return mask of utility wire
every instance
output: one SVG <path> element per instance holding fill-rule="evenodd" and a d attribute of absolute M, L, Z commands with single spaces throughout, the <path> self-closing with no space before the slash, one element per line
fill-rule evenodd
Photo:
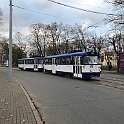
<path fill-rule="evenodd" d="M 97 24 L 101 24 L 100 23 L 105 21 L 106 20 L 102 20 L 92 25 L 88 26 L 83 29 L 84 31 L 92 27 L 97 27 Z"/>
<path fill-rule="evenodd" d="M 72 8 L 78 10 L 87 12 L 91 13 L 105 15 L 112 16 L 116 16 L 118 15 L 114 14 L 110 13 L 112 14 L 108 13 L 100 12 L 89 10 L 76 7 L 62 3 L 54 1 L 55 0 L 47 0 L 49 1 L 53 3 L 54 3 L 67 7 Z"/>
<path fill-rule="evenodd" d="M 11 6 L 24 10 L 29 11 L 34 13 L 43 14 L 41 15 L 51 16 L 55 18 L 59 18 L 65 20 L 72 21 L 74 20 L 70 20 L 62 18 L 55 16 L 47 14 L 46 14 L 36 11 L 22 7 L 14 5 Z M 100 23 L 105 21 L 106 20 L 102 20 L 92 25 L 90 25 L 84 28 L 83 31 L 89 30 L 88 29 L 93 27 L 97 27 L 98 23 L 99 25 Z M 17 23 L 16 26 L 17 28 Z"/>
<path fill-rule="evenodd" d="M 73 21 L 71 22 L 75 21 L 73 20 L 63 18 L 56 16 L 45 13 L 43 13 L 29 9 L 15 5 L 11 5 L 16 8 L 17 8 L 28 11 L 35 13 L 42 14 L 40 15 L 50 16 L 51 17 L 60 19 L 68 21 Z M 76 19 L 75 20 L 80 20 L 78 19 L 74 18 Z"/>
<path fill-rule="evenodd" d="M 68 0 L 60 0 L 65 2 L 66 1 L 66 2 L 75 4 L 80 5 L 84 5 L 97 8 L 104 9 L 103 7 L 91 5 L 87 4 L 83 4 L 76 2 L 75 3 L 71 1 Z"/>

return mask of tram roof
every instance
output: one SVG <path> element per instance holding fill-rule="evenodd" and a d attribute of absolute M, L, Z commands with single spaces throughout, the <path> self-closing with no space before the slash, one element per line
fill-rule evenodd
<path fill-rule="evenodd" d="M 35 57 L 31 58 L 22 58 L 17 60 L 26 60 L 39 59 L 43 59 L 43 57 Z"/>
<path fill-rule="evenodd" d="M 63 57 L 76 56 L 96 56 L 97 54 L 89 52 L 74 52 L 76 53 L 63 54 L 58 55 L 48 56 L 45 58 L 52 58 Z"/>

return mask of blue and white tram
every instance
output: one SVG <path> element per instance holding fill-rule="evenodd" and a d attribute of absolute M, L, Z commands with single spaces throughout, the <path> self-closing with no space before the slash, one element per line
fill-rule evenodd
<path fill-rule="evenodd" d="M 77 53 L 63 54 L 59 55 L 49 56 L 45 58 L 44 67 L 44 72 L 49 72 L 53 74 L 64 75 L 66 74 L 76 78 L 88 79 L 92 77 L 96 77 L 95 76 L 99 77 L 101 72 L 101 64 L 99 64 L 97 55 L 89 52 L 75 52 Z"/>
<path fill-rule="evenodd" d="M 18 59 L 18 68 L 22 70 L 28 70 L 39 71 L 43 71 L 43 58 L 41 57 L 36 57 L 32 58 L 26 58 Z"/>

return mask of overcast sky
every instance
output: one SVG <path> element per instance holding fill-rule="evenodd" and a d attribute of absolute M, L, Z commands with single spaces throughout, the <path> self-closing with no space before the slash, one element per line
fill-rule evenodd
<path fill-rule="evenodd" d="M 91 25 L 103 20 L 106 16 L 104 15 L 95 14 L 69 8 L 53 3 L 52 3 L 47 0 L 13 0 L 13 5 L 28 9 L 28 10 L 32 10 L 33 12 L 13 7 L 13 36 L 15 32 L 20 32 L 24 34 L 28 32 L 29 28 L 30 25 L 36 23 L 42 23 L 47 24 L 55 21 L 59 22 L 63 22 L 65 24 L 69 24 L 73 25 L 76 23 L 83 25 Z M 55 0 L 55 1 L 67 4 L 73 6 L 85 9 L 101 12 L 112 13 L 112 7 L 106 3 L 105 4 L 104 0 L 69 0 Z M 4 35 L 8 36 L 9 12 L 9 0 L 0 0 L 0 8 L 2 9 L 3 13 L 4 31 Z M 101 23 L 101 24 L 97 25 L 100 27 L 90 29 L 88 30 L 94 33 L 96 32 L 98 33 L 99 31 L 99 34 L 104 33 L 109 30 L 108 27 L 109 26 L 106 26 Z"/>

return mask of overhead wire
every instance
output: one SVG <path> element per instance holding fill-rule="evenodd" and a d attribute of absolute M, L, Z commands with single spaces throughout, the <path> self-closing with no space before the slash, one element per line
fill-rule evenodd
<path fill-rule="evenodd" d="M 23 10 L 30 11 L 31 12 L 40 14 L 53 17 L 56 18 L 57 18 L 69 21 L 74 21 L 72 20 L 71 20 L 63 18 L 56 16 L 55 16 L 48 14 L 43 13 L 29 9 L 15 5 L 12 5 L 12 6 Z M 84 28 L 83 30 L 87 30 L 89 28 L 96 27 L 96 25 L 106 20 L 102 20 L 92 25 L 90 25 Z"/>
<path fill-rule="evenodd" d="M 77 2 L 73 2 L 68 0 L 62 0 L 60 1 L 65 1 L 69 3 L 72 3 L 78 5 L 84 5 L 97 8 L 103 9 L 105 9 L 99 6 L 92 5 L 86 4 L 83 3 L 83 4 Z"/>
<path fill-rule="evenodd" d="M 62 3 L 52 0 L 47 0 L 50 2 L 63 6 L 67 7 L 78 10 L 91 13 L 98 14 L 106 15 L 111 16 L 118 16 L 115 14 L 111 13 L 99 12 L 91 10 L 80 8 L 73 6 Z"/>
<path fill-rule="evenodd" d="M 84 31 L 92 27 L 98 27 L 96 26 L 102 22 L 106 21 L 104 19 L 92 25 L 90 25 L 86 27 L 83 29 Z"/>
<path fill-rule="evenodd" d="M 22 7 L 15 5 L 11 5 L 14 7 L 24 10 L 29 11 L 35 13 L 41 14 L 42 15 L 49 16 L 55 18 L 56 18 L 68 21 L 73 21 L 75 20 L 67 19 L 60 17 L 49 14 L 40 12 L 33 10 Z M 76 20 L 79 20 L 75 18 L 73 18 Z"/>

